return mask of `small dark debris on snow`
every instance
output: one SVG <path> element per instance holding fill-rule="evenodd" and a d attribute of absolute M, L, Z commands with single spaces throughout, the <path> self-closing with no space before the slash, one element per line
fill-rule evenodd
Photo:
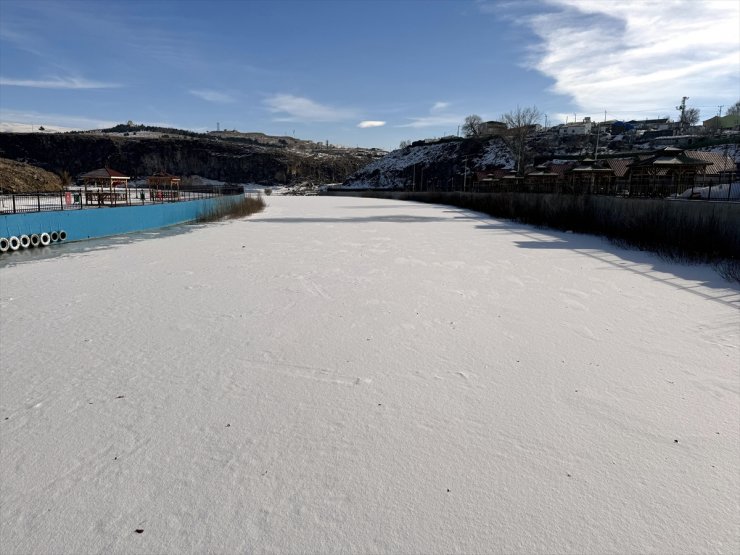
<path fill-rule="evenodd" d="M 674 443 L 679 443 L 679 440 L 678 439 L 674 439 Z"/>
<path fill-rule="evenodd" d="M 230 423 L 228 423 L 227 422 L 226 427 L 230 427 Z"/>
<path fill-rule="evenodd" d="M 452 492 L 451 491 L 448 487 L 447 492 L 448 493 Z"/>
<path fill-rule="evenodd" d="M 113 461 L 117 460 L 117 456 L 115 457 L 114 458 L 113 460 L 115 460 Z"/>
<path fill-rule="evenodd" d="M 378 406 L 382 406 L 382 404 L 380 403 L 378 403 Z M 6 417 L 6 419 L 7 419 L 7 418 Z"/>
<path fill-rule="evenodd" d="M 571 477 L 573 476 L 569 473 L 565 474 L 568 476 L 566 477 Z"/>
<path fill-rule="evenodd" d="M 135 533 L 140 534 L 141 534 L 145 531 L 142 529 L 137 529 L 136 528 Z"/>
<path fill-rule="evenodd" d="M 121 399 L 125 397 L 124 395 L 120 395 L 115 397 L 117 399 Z"/>
<path fill-rule="evenodd" d="M 10 417 L 5 417 L 4 420 L 8 420 L 9 418 Z"/>

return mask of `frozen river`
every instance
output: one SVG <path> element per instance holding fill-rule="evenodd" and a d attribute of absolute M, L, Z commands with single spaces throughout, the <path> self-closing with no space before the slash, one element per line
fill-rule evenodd
<path fill-rule="evenodd" d="M 740 290 L 707 267 L 669 263 L 647 253 L 620 249 L 599 238 L 537 229 L 449 207 L 355 198 L 270 197 L 265 212 L 249 218 L 135 239 L 60 246 L 50 254 L 0 260 L 0 544 L 3 553 L 355 552 L 360 553 L 740 552 Z"/>

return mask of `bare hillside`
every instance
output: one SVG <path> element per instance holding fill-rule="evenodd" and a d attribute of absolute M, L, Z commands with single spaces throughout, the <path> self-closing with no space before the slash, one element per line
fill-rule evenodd
<path fill-rule="evenodd" d="M 0 190 L 7 192 L 34 192 L 43 191 L 50 192 L 62 190 L 62 182 L 60 177 L 53 173 L 32 165 L 4 158 L 0 158 Z"/>

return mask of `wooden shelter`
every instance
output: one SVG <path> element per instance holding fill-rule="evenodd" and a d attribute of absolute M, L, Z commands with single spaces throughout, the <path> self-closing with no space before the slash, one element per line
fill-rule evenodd
<path fill-rule="evenodd" d="M 568 172 L 567 176 L 567 180 L 569 192 L 581 194 L 610 194 L 613 188 L 615 181 L 615 171 L 603 160 L 599 161 L 592 159 L 586 158 Z"/>
<path fill-rule="evenodd" d="M 540 192 L 555 193 L 559 174 L 551 171 L 546 165 L 540 165 L 535 167 L 533 171 L 525 175 L 525 182 L 527 190 L 533 192 Z"/>
<path fill-rule="evenodd" d="M 629 165 L 629 186 L 630 196 L 647 196 L 653 196 L 664 197 L 673 194 L 679 195 L 682 191 L 695 185 L 696 177 L 704 174 L 707 166 L 713 163 L 689 156 L 681 149 L 673 147 L 667 147 L 655 155 L 636 161 Z"/>
<path fill-rule="evenodd" d="M 85 198 L 87 204 L 94 204 L 103 205 L 107 203 L 115 204 L 120 201 L 127 203 L 129 198 L 128 191 L 128 184 L 130 177 L 110 168 L 104 167 L 86 173 L 81 176 L 85 189 Z M 115 191 L 115 187 L 121 186 L 125 187 L 125 193 Z M 95 190 L 88 192 L 88 186 L 92 186 Z"/>
<path fill-rule="evenodd" d="M 155 200 L 169 200 L 179 198 L 181 178 L 164 172 L 157 172 L 147 178 L 149 190 L 150 199 Z"/>

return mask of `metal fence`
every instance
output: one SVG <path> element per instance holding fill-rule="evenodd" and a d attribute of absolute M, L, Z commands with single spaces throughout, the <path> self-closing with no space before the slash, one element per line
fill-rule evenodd
<path fill-rule="evenodd" d="M 114 189 L 69 189 L 61 192 L 51 193 L 44 192 L 28 193 L 0 193 L 0 214 L 10 214 L 36 212 L 91 209 L 95 208 L 129 206 L 189 201 L 226 195 L 241 194 L 243 190 L 237 187 L 226 187 L 218 189 L 182 190 L 130 189 L 126 190 Z"/>

